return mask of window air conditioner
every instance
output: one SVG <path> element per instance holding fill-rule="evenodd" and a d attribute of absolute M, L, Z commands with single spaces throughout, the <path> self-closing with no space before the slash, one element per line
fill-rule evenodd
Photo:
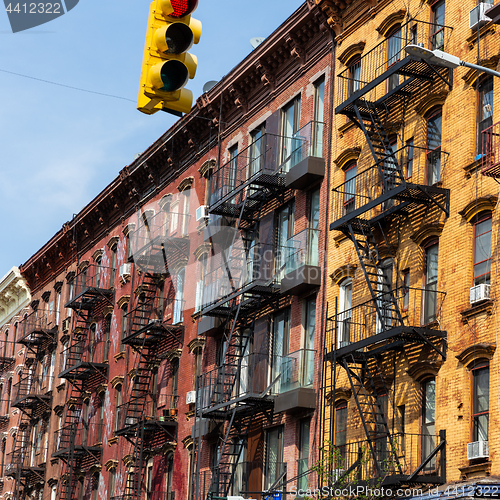
<path fill-rule="evenodd" d="M 190 404 L 195 403 L 196 397 L 196 391 L 190 391 L 186 393 L 186 404 Z"/>
<path fill-rule="evenodd" d="M 131 263 L 125 263 L 120 266 L 119 273 L 120 278 L 122 278 L 125 276 L 130 276 L 131 268 Z"/>
<path fill-rule="evenodd" d="M 470 304 L 473 305 L 479 302 L 490 299 L 490 285 L 486 284 L 480 284 L 470 288 Z"/>
<path fill-rule="evenodd" d="M 208 218 L 207 207 L 206 205 L 202 205 L 198 207 L 196 211 L 196 221 L 200 221 L 202 219 L 206 219 Z"/>
<path fill-rule="evenodd" d="M 472 442 L 467 444 L 467 459 L 470 460 L 482 458 L 487 458 L 489 455 L 488 441 L 478 441 Z"/>
<path fill-rule="evenodd" d="M 62 321 L 62 331 L 64 332 L 68 332 L 70 328 L 70 326 L 71 318 L 69 317 Z"/>
<path fill-rule="evenodd" d="M 485 13 L 491 6 L 491 4 L 483 3 L 479 3 L 476 7 L 469 12 L 469 29 L 475 29 L 485 24 L 491 20 Z"/>
<path fill-rule="evenodd" d="M 342 478 L 345 473 L 345 469 L 334 469 L 332 472 L 332 480 L 333 484 L 334 484 L 340 480 Z"/>

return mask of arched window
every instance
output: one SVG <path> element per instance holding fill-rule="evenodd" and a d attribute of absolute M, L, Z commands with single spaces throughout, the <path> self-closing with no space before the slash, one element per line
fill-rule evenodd
<path fill-rule="evenodd" d="M 112 320 L 112 315 L 111 313 L 107 315 L 106 316 L 104 320 L 104 326 L 105 330 L 104 335 L 103 358 L 103 362 L 106 362 L 108 360 L 110 343 L 110 339 Z"/>
<path fill-rule="evenodd" d="M 474 286 L 481 284 L 490 284 L 491 258 L 491 245 L 492 223 L 492 216 L 489 211 L 478 216 L 476 221 L 474 224 L 474 263 L 473 282 Z"/>
<path fill-rule="evenodd" d="M 347 401 L 341 400 L 336 403 L 335 408 L 335 446 L 338 451 L 343 458 L 346 456 L 347 430 Z"/>
<path fill-rule="evenodd" d="M 442 131 L 442 108 L 437 108 L 428 115 L 427 120 L 427 139 L 426 146 L 427 150 L 426 181 L 426 185 L 433 185 L 437 183 L 441 180 L 441 153 Z"/>
<path fill-rule="evenodd" d="M 422 433 L 421 459 L 423 460 L 430 455 L 436 444 L 435 441 L 435 378 L 428 378 L 421 383 L 422 398 L 421 415 L 421 435 Z M 435 457 L 427 464 L 427 468 L 434 469 L 435 465 Z"/>
<path fill-rule="evenodd" d="M 348 63 L 349 82 L 349 86 L 348 90 L 350 96 L 361 88 L 361 56 L 353 57 L 353 59 Z"/>
<path fill-rule="evenodd" d="M 393 28 L 387 38 L 387 69 L 396 64 L 400 60 L 401 56 L 401 30 L 400 26 Z M 390 92 L 394 89 L 399 85 L 399 74 L 395 73 L 389 77 L 387 83 L 387 92 Z"/>
<path fill-rule="evenodd" d="M 439 246 L 438 240 L 432 240 L 424 247 L 425 257 L 423 283 L 424 287 L 423 296 L 423 306 L 422 321 L 423 325 L 433 322 L 437 319 L 437 300 L 438 296 L 437 291 Z"/>
<path fill-rule="evenodd" d="M 483 441 L 488 441 L 489 433 L 489 360 L 477 360 L 471 369 L 472 401 L 472 413 L 471 417 L 472 427 L 472 442 Z"/>
<path fill-rule="evenodd" d="M 355 200 L 356 190 L 357 163 L 353 162 L 348 165 L 344 171 L 345 171 L 343 204 L 344 208 L 344 215 L 345 215 L 355 210 L 356 206 Z"/>

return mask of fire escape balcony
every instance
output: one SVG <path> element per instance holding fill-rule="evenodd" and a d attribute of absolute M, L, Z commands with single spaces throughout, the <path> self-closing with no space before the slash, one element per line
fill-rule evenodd
<path fill-rule="evenodd" d="M 412 98 L 427 93 L 437 81 L 444 81 L 447 85 L 451 85 L 450 75 L 452 70 L 420 60 L 406 54 L 405 47 L 411 44 L 420 45 L 431 50 L 445 50 L 453 28 L 412 19 L 401 26 L 400 31 L 392 37 L 392 46 L 388 47 L 389 40 L 385 39 L 361 57 L 357 71 L 350 67 L 339 73 L 336 88 L 337 101 L 336 114 L 344 114 L 356 120 L 357 116 L 354 104 L 358 104 L 360 113 L 368 112 L 368 107 L 375 108 L 385 107 L 393 117 L 404 112 L 401 98 Z"/>
<path fill-rule="evenodd" d="M 54 376 L 43 376 L 45 377 L 36 376 L 28 370 L 14 386 L 13 391 L 12 406 L 24 410 L 31 410 L 31 416 L 34 417 L 50 408 L 50 404 L 52 397 L 52 392 L 54 381 Z"/>
<path fill-rule="evenodd" d="M 333 221 L 330 225 L 330 230 L 338 230 L 347 233 L 349 224 L 366 228 L 378 221 L 387 220 L 392 216 L 403 213 L 415 217 L 421 216 L 423 209 L 432 205 L 442 208 L 445 212 L 449 212 L 449 190 L 439 187 L 439 183 L 428 185 L 428 178 L 440 178 L 450 154 L 439 148 L 433 150 L 407 145 L 394 152 L 397 163 L 390 157 L 361 171 L 362 165 L 358 165 L 359 173 L 333 189 Z"/>
<path fill-rule="evenodd" d="M 104 424 L 100 423 L 86 423 L 81 421 L 66 425 L 55 431 L 54 444 L 52 457 L 66 460 L 73 456 L 76 460 L 76 457 L 89 453 L 96 455 L 102 453 L 102 444 Z"/>
<path fill-rule="evenodd" d="M 231 248 L 231 252 L 223 252 L 212 257 L 212 271 L 206 274 L 204 286 L 201 313 L 208 316 L 218 316 L 227 317 L 232 314 L 232 306 L 235 299 L 240 306 L 240 312 L 254 310 L 263 297 L 271 297 L 280 293 L 280 282 L 285 269 L 285 251 L 270 244 L 250 244 L 240 239 Z"/>
<path fill-rule="evenodd" d="M 27 480 L 31 475 L 36 481 L 36 478 L 43 480 L 48 456 L 48 449 L 47 445 L 38 447 L 34 444 L 27 442 L 25 447 L 20 447 L 8 454 L 6 458 L 6 464 L 5 473 L 9 476 L 20 476 L 22 480 Z"/>
<path fill-rule="evenodd" d="M 446 436 L 445 431 L 440 431 L 438 435 L 426 434 L 394 433 L 362 441 L 349 441 L 345 444 L 334 446 L 332 463 L 328 463 L 332 486 L 338 488 L 352 484 L 360 486 L 376 484 L 377 488 L 384 487 L 412 485 L 419 484 L 437 485 L 446 483 Z"/>
<path fill-rule="evenodd" d="M 129 261 L 134 262 L 141 271 L 152 274 L 167 274 L 170 266 L 174 264 L 181 258 L 185 258 L 189 251 L 189 224 L 191 216 L 187 214 L 165 210 L 152 216 L 147 212 L 140 216 L 138 226 L 131 237 L 132 252 Z"/>
<path fill-rule="evenodd" d="M 423 289 L 400 287 L 393 290 L 393 294 L 380 292 L 376 301 L 369 300 L 344 311 L 337 311 L 335 315 L 328 319 L 329 324 L 326 343 L 326 360 L 340 359 L 350 355 L 365 355 L 374 356 L 382 351 L 412 343 L 419 344 L 426 343 L 430 345 L 432 340 L 441 340 L 446 338 L 446 331 L 441 330 L 440 321 L 443 303 L 446 293 L 438 291 L 433 288 Z"/>
<path fill-rule="evenodd" d="M 284 250 L 285 254 L 284 258 L 285 264 L 284 276 L 281 280 L 281 292 L 295 295 L 299 295 L 321 285 L 321 269 L 319 261 L 319 244 L 321 231 L 314 229 L 305 229 L 287 240 L 286 246 Z"/>
<path fill-rule="evenodd" d="M 494 179 L 500 178 L 500 122 L 497 122 L 481 132 L 481 150 L 478 156 L 482 163 L 482 168 L 481 173 L 486 176 L 496 178 Z"/>
<path fill-rule="evenodd" d="M 122 339 L 122 343 L 138 347 L 144 346 L 148 346 L 159 343 L 168 338 L 181 338 L 185 327 L 181 324 L 182 320 L 182 315 L 185 305 L 185 301 L 177 299 L 171 298 L 163 301 L 163 307 L 153 307 L 152 311 L 145 307 L 139 302 L 138 306 L 127 314 L 127 322 L 130 326 L 130 330 L 127 336 Z"/>
<path fill-rule="evenodd" d="M 271 389 L 276 395 L 274 407 L 275 412 L 289 411 L 287 412 L 297 411 L 303 409 L 312 409 L 316 408 L 316 392 L 314 388 L 315 368 L 315 358 L 316 350 L 301 349 L 284 356 L 274 356 L 272 360 L 271 373 L 276 376 L 279 375 L 279 382 Z"/>
<path fill-rule="evenodd" d="M 200 410 L 202 418 L 225 419 L 235 410 L 241 416 L 274 406 L 271 394 L 272 387 L 280 381 L 276 373 L 276 379 L 270 381 L 270 370 L 269 355 L 265 353 L 252 353 L 236 359 L 233 364 L 227 363 L 199 376 L 197 382 L 197 406 Z"/>
<path fill-rule="evenodd" d="M 38 310 L 33 312 L 24 319 L 21 324 L 21 334 L 17 342 L 28 347 L 40 345 L 47 341 L 55 342 L 55 340 L 58 329 L 58 325 L 47 311 Z M 52 312 L 55 319 L 58 315 L 58 312 Z"/>
<path fill-rule="evenodd" d="M 15 360 L 15 342 L 8 341 L 4 340 L 0 340 L 0 372 L 6 370 L 9 366 L 13 364 Z"/>
<path fill-rule="evenodd" d="M 145 438 L 158 431 L 166 431 L 172 435 L 178 424 L 178 409 L 179 395 L 167 394 L 162 393 L 158 396 L 151 397 L 146 404 L 141 398 L 136 398 L 132 397 L 117 409 L 117 428 L 115 432 L 116 436 L 134 436 L 139 432 L 144 431 Z"/>
<path fill-rule="evenodd" d="M 116 270 L 95 264 L 92 264 L 87 267 L 79 271 L 73 280 L 73 296 L 64 307 L 75 309 L 87 310 L 91 309 L 100 303 L 106 300 L 111 300 L 114 294 L 112 287 L 111 278 Z"/>
<path fill-rule="evenodd" d="M 89 339 L 84 335 L 79 338 L 79 333 L 76 331 L 73 332 L 74 337 L 70 346 L 63 351 L 64 368 L 58 377 L 73 380 L 85 380 L 97 373 L 103 374 L 107 373 L 109 364 L 108 360 L 109 354 L 110 341 L 103 339 Z"/>

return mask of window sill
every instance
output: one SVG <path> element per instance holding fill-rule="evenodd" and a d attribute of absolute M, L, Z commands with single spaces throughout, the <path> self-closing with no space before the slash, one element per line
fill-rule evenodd
<path fill-rule="evenodd" d="M 486 300 L 486 301 L 468 308 L 460 312 L 462 319 L 462 324 L 468 324 L 469 321 L 479 315 L 484 313 L 488 316 L 492 315 L 493 305 L 493 300 Z"/>
<path fill-rule="evenodd" d="M 472 464 L 464 467 L 459 467 L 463 480 L 482 477 L 491 475 L 491 467 L 492 461 L 484 461 L 486 462 Z"/>
<path fill-rule="evenodd" d="M 119 359 L 125 358 L 126 352 L 127 351 L 120 351 L 120 352 L 114 355 L 115 362 L 118 362 Z"/>
<path fill-rule="evenodd" d="M 471 178 L 473 174 L 474 174 L 483 166 L 483 162 L 485 158 L 483 155 L 482 157 L 463 167 L 464 173 L 465 171 L 465 176 L 467 179 Z M 490 155 L 485 155 L 488 156 Z"/>

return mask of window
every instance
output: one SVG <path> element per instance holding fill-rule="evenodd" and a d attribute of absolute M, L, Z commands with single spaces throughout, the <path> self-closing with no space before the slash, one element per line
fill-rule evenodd
<path fill-rule="evenodd" d="M 487 361 L 482 362 L 478 362 L 471 371 L 473 388 L 472 389 L 472 441 L 488 441 L 489 407 L 489 365 Z"/>
<path fill-rule="evenodd" d="M 5 458 L 6 444 L 6 438 L 3 438 L 1 442 L 1 456 L 0 473 L 0 477 L 3 477 L 4 475 Z"/>
<path fill-rule="evenodd" d="M 435 447 L 435 381 L 433 378 L 427 380 L 422 383 L 422 406 L 421 423 L 422 445 L 422 460 L 429 456 L 432 451 Z M 435 457 L 426 465 L 430 469 L 434 469 L 435 465 Z"/>
<path fill-rule="evenodd" d="M 407 311 L 409 307 L 410 284 L 410 271 L 406 269 L 403 273 L 403 311 Z"/>
<path fill-rule="evenodd" d="M 343 459 L 346 455 L 347 429 L 347 401 L 343 400 L 337 402 L 335 406 L 335 445 Z"/>
<path fill-rule="evenodd" d="M 431 5 L 431 25 L 430 29 L 431 33 L 431 38 L 430 42 L 431 46 L 431 50 L 444 50 L 444 33 L 445 11 L 445 0 L 438 0 Z"/>
<path fill-rule="evenodd" d="M 112 314 L 107 314 L 104 320 L 104 326 L 105 330 L 104 334 L 104 338 L 103 355 L 102 362 L 107 362 L 109 353 L 110 341 L 111 328 L 112 322 Z"/>
<path fill-rule="evenodd" d="M 338 348 L 344 347 L 350 344 L 350 336 L 352 309 L 352 279 L 349 278 L 344 280 L 340 286 L 339 300 L 338 329 Z"/>
<path fill-rule="evenodd" d="M 400 447 L 401 451 L 405 452 L 405 442 L 406 438 L 405 433 L 405 405 L 401 405 L 397 407 L 400 426 L 401 434 L 401 440 Z"/>
<path fill-rule="evenodd" d="M 394 301 L 392 288 L 393 276 L 393 263 L 391 259 L 389 259 L 382 262 L 378 270 L 377 287 L 377 304 L 378 308 L 377 315 L 377 333 L 388 330 L 392 325 L 394 310 Z"/>
<path fill-rule="evenodd" d="M 177 275 L 177 279 L 175 299 L 174 307 L 173 320 L 173 324 L 179 323 L 183 321 L 182 313 L 183 311 L 184 295 L 185 273 L 185 269 L 181 269 Z"/>
<path fill-rule="evenodd" d="M 304 328 L 305 332 L 304 347 L 304 370 L 302 383 L 306 386 L 310 386 L 313 385 L 314 379 L 314 366 L 315 332 L 316 310 L 316 296 L 308 299 L 305 304 L 305 317 Z"/>
<path fill-rule="evenodd" d="M 7 385 L 7 392 L 6 411 L 5 413 L 6 415 L 10 413 L 10 407 L 12 392 L 12 379 L 9 379 Z"/>
<path fill-rule="evenodd" d="M 167 495 L 169 495 L 172 493 L 173 479 L 173 453 L 169 453 L 166 458 L 166 471 L 165 484 Z M 167 499 L 170 500 L 171 496 L 168 496 Z"/>
<path fill-rule="evenodd" d="M 313 142 L 312 155 L 316 157 L 323 157 L 323 132 L 324 112 L 325 90 L 325 78 L 324 76 L 314 83 L 314 122 L 315 120 L 314 128 L 312 132 L 313 136 Z"/>
<path fill-rule="evenodd" d="M 424 277 L 423 306 L 423 324 L 427 324 L 436 320 L 437 316 L 437 291 L 438 269 L 438 261 L 439 249 L 438 242 L 434 241 L 425 248 Z"/>
<path fill-rule="evenodd" d="M 349 66 L 349 95 L 353 94 L 361 88 L 361 58 L 356 58 Z"/>
<path fill-rule="evenodd" d="M 478 154 L 483 154 L 491 152 L 491 145 L 490 141 L 485 141 L 486 137 L 482 132 L 493 125 L 493 77 L 486 77 L 479 82 L 478 89 L 478 107 L 477 140 L 477 150 Z"/>
<path fill-rule="evenodd" d="M 414 146 L 414 139 L 412 138 L 407 141 L 406 142 L 406 166 L 405 164 L 406 170 L 406 179 L 408 180 L 412 178 L 413 172 L 413 168 Z"/>
<path fill-rule="evenodd" d="M 427 121 L 427 185 L 433 185 L 440 181 L 441 177 L 441 147 L 442 125 L 442 115 L 441 108 L 430 116 Z"/>
<path fill-rule="evenodd" d="M 237 169 L 238 165 L 238 143 L 229 148 L 228 153 L 229 151 L 229 172 L 227 173 L 228 177 L 228 185 L 227 190 L 224 195 L 234 190 L 237 185 L 238 180 L 242 181 L 238 177 L 238 173 Z"/>
<path fill-rule="evenodd" d="M 193 352 L 194 356 L 194 376 L 193 387 L 196 388 L 196 382 L 202 371 L 202 349 L 201 347 L 197 347 Z"/>
<path fill-rule="evenodd" d="M 171 407 L 176 409 L 177 405 L 178 382 L 179 370 L 179 360 L 180 359 L 176 358 L 171 361 L 172 371 L 172 403 Z"/>
<path fill-rule="evenodd" d="M 177 202 L 172 205 L 171 209 L 170 226 L 170 231 L 171 235 L 176 233 L 178 229 L 179 217 L 179 202 Z"/>
<path fill-rule="evenodd" d="M 295 207 L 294 202 L 292 202 L 278 210 L 276 216 L 276 242 L 277 248 L 276 248 L 275 271 L 279 279 L 284 277 L 286 269 L 286 252 L 288 240 L 294 233 L 294 217 Z"/>
<path fill-rule="evenodd" d="M 491 214 L 488 214 L 474 224 L 474 286 L 480 284 L 490 284 L 491 258 L 491 244 L 492 222 Z"/>
<path fill-rule="evenodd" d="M 394 30 L 387 40 L 387 69 L 399 62 L 401 53 L 401 28 L 399 27 L 395 30 Z M 388 78 L 387 89 L 388 93 L 389 92 L 396 88 L 399 84 L 399 74 L 395 73 Z"/>
<path fill-rule="evenodd" d="M 301 101 L 299 95 L 283 108 L 281 112 L 281 134 L 282 138 L 281 151 L 281 161 L 283 170 L 286 172 L 290 169 L 293 152 L 297 147 L 296 141 L 293 141 L 294 134 L 299 130 L 300 118 L 300 107 Z"/>
<path fill-rule="evenodd" d="M 353 162 L 345 171 L 344 194 L 343 209 L 344 207 L 344 215 L 351 213 L 356 207 L 355 201 L 356 187 L 357 164 Z"/>
<path fill-rule="evenodd" d="M 121 337 L 122 341 L 127 335 L 128 323 L 128 318 L 127 314 L 128 308 L 128 303 L 125 303 L 121 308 Z M 121 349 L 123 350 L 125 349 L 125 345 L 123 343 Z"/>
<path fill-rule="evenodd" d="M 109 470 L 109 478 L 108 499 L 111 500 L 115 495 L 116 475 L 116 468 L 113 468 Z"/>
<path fill-rule="evenodd" d="M 316 189 L 310 194 L 309 213 L 309 223 L 308 246 L 308 264 L 318 266 L 319 264 L 319 227 L 320 205 L 320 189 Z"/>
<path fill-rule="evenodd" d="M 309 475 L 305 473 L 310 469 L 308 464 L 309 460 L 310 440 L 310 431 L 311 419 L 309 418 L 300 421 L 299 436 L 299 448 L 297 470 L 298 479 L 297 484 L 297 489 L 308 490 L 308 481 Z"/>
<path fill-rule="evenodd" d="M 198 279 L 196 285 L 195 310 L 196 313 L 201 310 L 204 304 L 204 291 L 205 281 L 207 270 L 207 255 L 205 254 L 200 257 L 198 263 Z"/>
<path fill-rule="evenodd" d="M 95 268 L 95 285 L 93 285 L 97 288 L 101 288 L 101 271 L 102 257 L 100 256 L 96 259 Z"/>
<path fill-rule="evenodd" d="M 265 140 L 265 123 L 254 129 L 250 134 L 250 157 L 248 177 L 251 177 L 261 170 L 262 166 L 264 160 L 263 155 L 265 152 L 265 148 L 264 144 Z"/>
<path fill-rule="evenodd" d="M 287 377 L 291 377 L 291 373 L 286 373 L 286 368 L 288 365 L 286 358 L 289 352 L 290 326 L 290 308 L 288 307 L 280 311 L 273 315 L 272 330 L 273 353 L 272 372 L 271 382 L 274 381 L 281 373 L 280 382 L 282 386 L 288 383 Z"/>
<path fill-rule="evenodd" d="M 89 360 L 90 362 L 94 362 L 94 357 L 96 350 L 97 337 L 96 334 L 96 325 L 94 322 L 90 327 L 89 349 Z"/>
<path fill-rule="evenodd" d="M 115 243 L 111 248 L 111 254 L 110 275 L 110 282 L 109 286 L 114 288 L 115 284 L 116 269 L 117 251 L 117 244 Z"/>
<path fill-rule="evenodd" d="M 120 407 L 122 403 L 122 385 L 117 385 L 115 391 L 115 416 L 114 427 L 115 431 L 119 430 L 121 426 L 120 417 L 121 419 L 121 411 Z"/>
<path fill-rule="evenodd" d="M 56 302 L 55 321 L 55 326 L 58 326 L 59 322 L 60 315 L 61 299 L 61 290 L 59 289 L 56 293 Z"/>
<path fill-rule="evenodd" d="M 264 480 L 264 489 L 268 489 L 273 486 L 280 477 L 284 469 L 283 458 L 283 426 L 280 426 L 267 430 L 266 435 L 266 444 Z M 282 485 L 278 484 L 275 488 L 279 490 Z"/>

